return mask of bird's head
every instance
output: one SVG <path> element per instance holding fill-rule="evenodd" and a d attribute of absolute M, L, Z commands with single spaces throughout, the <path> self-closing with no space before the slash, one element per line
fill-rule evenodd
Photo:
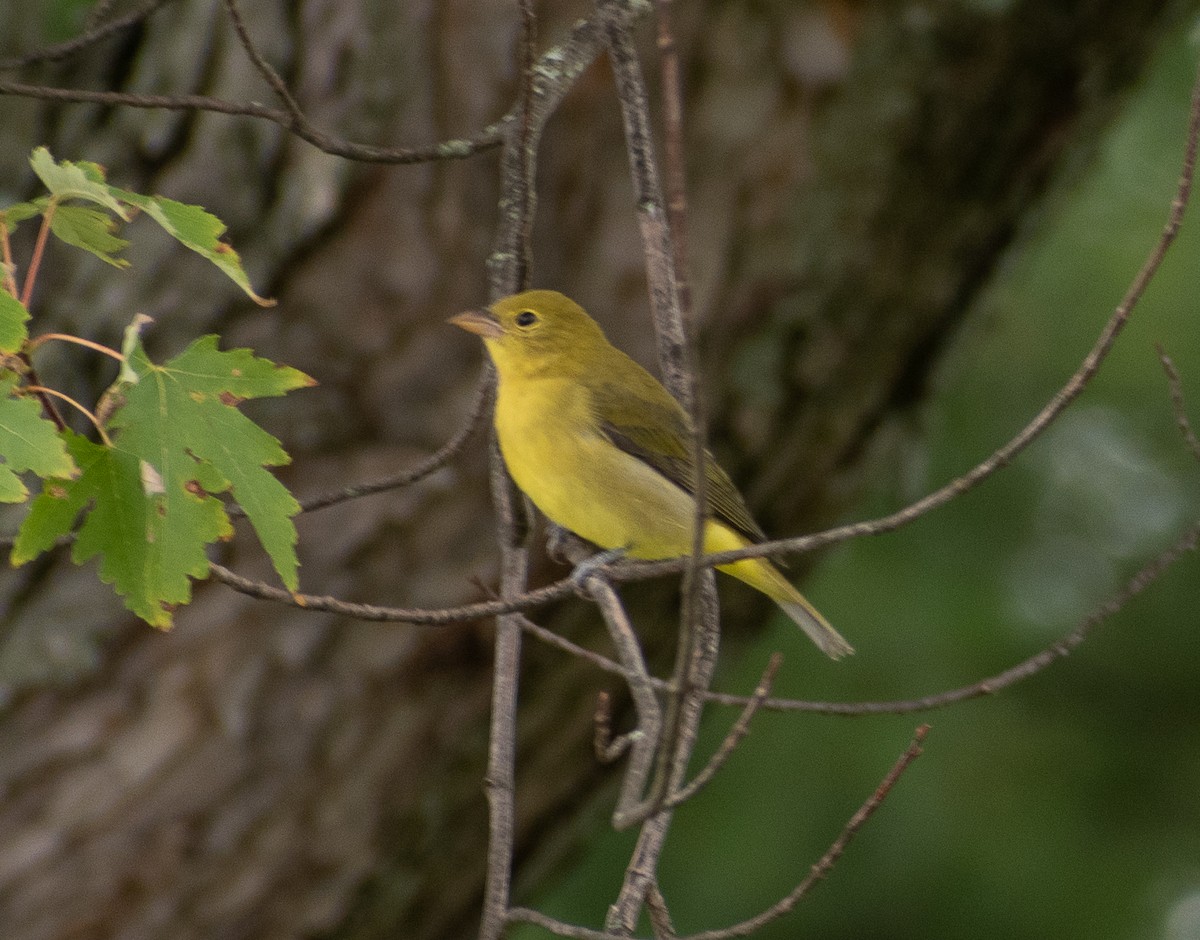
<path fill-rule="evenodd" d="M 531 290 L 500 299 L 487 308 L 467 311 L 450 318 L 451 323 L 482 337 L 502 379 L 505 375 L 549 373 L 570 374 L 593 360 L 596 351 L 608 348 L 609 344 L 598 324 L 576 303 L 559 292 L 547 290 Z"/>

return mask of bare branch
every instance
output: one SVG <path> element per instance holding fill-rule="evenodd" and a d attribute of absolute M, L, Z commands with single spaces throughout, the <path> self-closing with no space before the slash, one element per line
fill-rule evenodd
<path fill-rule="evenodd" d="M 489 376 L 486 372 L 478 383 L 474 400 L 466 422 L 442 447 L 412 467 L 386 478 L 365 483 L 355 484 L 322 494 L 318 494 L 299 500 L 302 513 L 326 508 L 350 500 L 411 485 L 425 478 L 450 462 L 462 449 L 465 444 L 483 422 L 484 417 L 489 414 L 492 402 L 493 387 Z M 234 518 L 244 517 L 246 512 L 240 507 L 235 505 L 228 508 L 230 516 Z"/>
<path fill-rule="evenodd" d="M 1049 646 L 1010 668 L 966 686 L 915 699 L 865 702 L 826 702 L 766 697 L 761 704 L 761 708 L 774 711 L 790 711 L 845 716 L 912 713 L 932 710 L 966 700 L 994 694 L 1036 674 L 1067 655 L 1084 642 L 1097 627 L 1127 606 L 1130 601 L 1145 590 L 1186 554 L 1200 546 L 1200 520 L 1180 535 L 1174 543 L 1139 569 L 1122 588 L 1069 632 Z M 582 648 L 540 627 L 530 624 L 527 631 L 548 643 L 590 662 L 606 671 L 626 676 L 626 671 L 617 663 L 593 651 Z M 758 695 L 758 690 L 751 696 L 714 692 L 705 693 L 704 700 L 713 704 L 746 708 L 754 703 Z M 652 677 L 649 683 L 658 691 L 671 692 L 674 683 Z"/>
<path fill-rule="evenodd" d="M 751 722 L 769 696 L 776 675 L 783 662 L 782 653 L 776 652 L 771 657 L 752 696 L 748 700 L 742 712 L 704 768 L 685 786 L 672 792 L 663 806 L 667 808 L 675 807 L 692 798 L 709 783 L 732 755 L 737 747 L 749 732 Z M 706 700 L 711 700 L 711 696 L 706 696 Z"/>
<path fill-rule="evenodd" d="M 896 784 L 922 752 L 922 745 L 930 727 L 926 725 L 916 728 L 913 739 L 868 799 L 861 805 L 823 856 L 813 867 L 809 874 L 790 894 L 757 916 L 730 927 L 689 935 L 679 940 L 725 940 L 748 936 L 792 910 L 833 867 L 856 834 L 885 801 Z M 534 910 L 519 907 L 509 910 L 508 921 L 530 923 L 570 940 L 627 940 L 628 933 L 595 930 L 563 922 Z"/>
<path fill-rule="evenodd" d="M 354 142 L 320 131 L 297 127 L 291 114 L 283 109 L 273 108 L 253 102 L 239 103 L 211 96 L 190 94 L 180 95 L 147 94 L 60 88 L 5 80 L 0 80 L 0 95 L 72 103 L 89 103 L 139 109 L 178 111 L 199 111 L 234 116 L 252 117 L 274 123 L 326 153 L 360 162 L 402 165 L 449 159 L 462 159 L 500 144 L 503 121 L 490 125 L 472 137 L 449 140 L 428 146 L 415 148 L 386 147 Z"/>
<path fill-rule="evenodd" d="M 497 618 L 486 787 L 489 811 L 489 832 L 480 940 L 501 940 L 509 907 L 515 850 L 517 721 L 523 619 L 511 613 Z M 534 168 L 539 136 L 532 122 L 536 25 L 533 0 L 520 0 L 521 32 L 520 64 L 522 76 L 518 123 L 507 133 L 501 159 L 499 218 L 493 256 L 503 255 L 506 262 L 490 267 L 489 289 L 494 298 L 515 291 L 528 275 L 532 260 L 526 230 L 532 223 L 535 204 Z M 524 501 L 507 473 L 494 429 L 490 440 L 490 477 L 501 558 L 501 598 L 511 598 L 527 589 L 528 553 L 525 545 L 529 522 Z M 488 384 L 494 386 L 494 370 Z"/>
<path fill-rule="evenodd" d="M 613 819 L 614 828 L 621 829 L 628 827 L 634 820 L 628 818 L 628 814 L 641 800 L 650 774 L 662 731 L 662 710 L 650 681 L 639 641 L 627 614 L 614 589 L 596 573 L 586 579 L 585 585 L 602 613 L 625 673 L 637 716 L 634 732 L 626 736 L 630 753 Z"/>
<path fill-rule="evenodd" d="M 303 610 L 333 613 L 370 622 L 400 622 L 431 626 L 444 626 L 487 618 L 520 611 L 527 611 L 574 594 L 574 586 L 566 580 L 510 597 L 445 608 L 395 608 L 345 601 L 331 596 L 294 593 L 267 583 L 239 575 L 217 563 L 211 562 L 209 571 L 215 579 L 247 596 L 284 604 Z"/>
<path fill-rule="evenodd" d="M 1167 377 L 1176 424 L 1188 448 L 1197 461 L 1200 461 L 1200 442 L 1190 422 L 1186 406 L 1181 378 L 1173 361 L 1167 354 L 1161 344 L 1156 344 L 1157 355 Z"/>
<path fill-rule="evenodd" d="M 212 96 L 147 94 L 62 88 L 0 79 L 0 94 L 42 100 L 156 110 L 195 111 L 256 118 L 274 123 L 326 153 L 360 162 L 402 165 L 449 159 L 462 159 L 499 145 L 520 111 L 516 107 L 474 135 L 416 148 L 390 147 L 354 142 L 320 130 L 306 119 L 299 123 L 293 111 L 250 102 L 234 102 Z M 534 127 L 543 123 L 602 49 L 602 40 L 593 22 L 583 19 L 574 25 L 565 41 L 542 55 L 535 67 L 536 107 L 532 110 Z M 119 29 L 135 25 L 168 0 L 156 0 L 137 11 L 74 40 L 5 61 L 0 68 L 16 68 L 39 61 L 50 61 L 68 57 Z M 631 0 L 614 14 L 621 22 L 632 22 L 650 10 L 648 0 Z"/>
<path fill-rule="evenodd" d="M 660 888 L 657 884 L 652 885 L 646 896 L 646 907 L 656 940 L 675 940 L 677 935 L 672 922 L 667 904 Z"/>
<path fill-rule="evenodd" d="M 706 692 L 715 669 L 719 645 L 719 608 L 713 574 L 702 574 L 697 560 L 703 551 L 706 500 L 702 473 L 698 473 L 692 550 L 684 578 L 684 593 L 674 671 L 676 690 L 670 700 L 654 786 L 645 803 L 620 813 L 622 825 L 645 821 L 621 890 L 606 919 L 606 927 L 631 933 L 651 887 L 657 883 L 655 874 L 671 819 L 670 811 L 662 809 L 668 794 L 682 785 L 695 745 Z M 619 6 L 614 0 L 597 0 L 596 11 L 607 43 L 621 111 L 644 251 L 661 371 L 667 388 L 682 402 L 692 421 L 692 453 L 698 467 L 703 467 L 704 450 L 698 392 L 685 312 L 681 307 L 677 247 L 672 238 L 654 156 L 648 98 L 637 54 L 626 26 L 613 18 Z"/>
<path fill-rule="evenodd" d="M 237 0 L 223 0 L 240 44 L 253 65 L 282 103 L 296 130 L 311 132 L 315 130 L 290 92 L 281 76 L 267 61 L 251 37 L 242 17 Z"/>
<path fill-rule="evenodd" d="M 149 0 L 141 6 L 122 16 L 106 22 L 99 21 L 104 13 L 103 6 L 112 4 L 103 4 L 89 13 L 89 28 L 78 37 L 40 48 L 15 57 L 0 60 L 0 71 L 11 71 L 44 62 L 57 62 L 76 54 L 120 31 L 143 24 L 157 9 L 167 5 L 172 0 Z"/>
<path fill-rule="evenodd" d="M 787 896 L 758 915 L 730 927 L 693 934 L 682 940 L 728 940 L 752 935 L 763 927 L 790 912 L 831 870 L 859 830 L 884 802 L 898 781 L 923 751 L 922 744 L 929 730 L 928 724 L 916 728 L 913 739 L 873 793 L 852 816 L 838 837 L 804 880 Z"/>
<path fill-rule="evenodd" d="M 1038 673 L 1082 644 L 1099 625 L 1123 609 L 1130 601 L 1153 583 L 1184 555 L 1195 550 L 1200 543 L 1200 520 L 1190 527 L 1169 547 L 1146 564 L 1114 595 L 1080 622 L 1075 628 L 1045 649 L 1012 667 L 973 684 L 917 699 L 892 701 L 846 703 L 805 701 L 785 699 L 768 699 L 762 704 L 765 709 L 783 711 L 797 711 L 850 716 L 882 714 L 900 714 L 932 710 L 965 700 L 992 694 Z M 728 705 L 744 705 L 750 700 L 745 697 L 715 693 L 708 696 L 711 702 Z"/>
<path fill-rule="evenodd" d="M 1181 174 L 1162 233 L 1081 364 L 1044 407 L 1016 435 L 969 471 L 911 504 L 886 516 L 842 526 L 809 535 L 766 542 L 741 549 L 707 555 L 701 560 L 704 565 L 713 566 L 747 558 L 806 552 L 861 536 L 882 534 L 896 530 L 972 489 L 1009 463 L 1044 432 L 1085 389 L 1104 362 L 1175 240 L 1192 193 L 1200 135 L 1200 76 L 1199 72 L 1193 91 Z M 639 563 L 638 580 L 647 572 L 666 573 L 682 570 L 681 561 Z M 628 569 L 613 572 L 615 580 L 625 580 Z"/>
<path fill-rule="evenodd" d="M 521 907 L 512 907 L 508 913 L 508 921 L 514 923 L 528 923 L 542 928 L 558 936 L 575 940 L 629 940 L 628 933 L 618 933 L 579 926 L 559 920 L 532 909 Z"/>

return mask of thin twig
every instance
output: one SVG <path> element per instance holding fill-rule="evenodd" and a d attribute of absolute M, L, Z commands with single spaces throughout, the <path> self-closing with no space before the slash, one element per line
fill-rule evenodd
<path fill-rule="evenodd" d="M 446 626 L 521 611 L 529 611 L 575 594 L 575 585 L 567 578 L 507 599 L 496 599 L 445 608 L 399 608 L 349 602 L 332 596 L 293 593 L 261 581 L 244 577 L 213 562 L 209 567 L 213 577 L 242 594 L 311 611 L 329 612 L 373 622 L 400 622 L 431 626 Z M 826 712 L 837 714 L 857 714 L 862 705 L 879 706 L 878 711 L 887 711 L 895 705 L 897 713 L 946 704 L 931 698 L 897 703 L 817 703 L 770 699 L 764 707 Z M 1176 544 L 1146 566 L 1134 580 L 1139 581 L 1149 571 L 1151 580 L 1161 574 L 1160 564 L 1168 564 L 1194 547 L 1200 528 L 1200 524 L 1186 532 Z M 640 580 L 650 576 L 640 564 L 631 572 L 622 567 L 606 567 L 606 576 L 621 581 Z M 710 694 L 705 697 L 719 704 L 741 706 L 747 704 L 748 698 Z M 623 674 L 618 664 L 610 662 L 606 670 Z M 705 564 L 721 556 L 706 556 Z M 669 690 L 675 687 L 663 682 L 662 687 Z M 680 559 L 677 564 L 686 564 L 686 559 Z"/>
<path fill-rule="evenodd" d="M 832 869 L 856 834 L 885 801 L 896 784 L 911 765 L 923 752 L 922 744 L 929 730 L 929 725 L 922 725 L 915 730 L 913 739 L 870 797 L 857 810 L 823 856 L 813 867 L 809 874 L 790 894 L 756 916 L 726 928 L 701 932 L 687 937 L 681 940 L 729 940 L 754 934 L 768 924 L 790 912 Z"/>
<path fill-rule="evenodd" d="M 688 386 L 683 392 L 683 400 L 688 402 L 691 425 L 691 461 L 696 470 L 695 479 L 692 558 L 697 559 L 703 554 L 707 516 L 707 479 L 703 469 L 706 463 L 706 417 L 703 405 L 695 346 L 696 328 L 689 275 L 686 182 L 683 122 L 683 94 L 679 56 L 671 21 L 671 0 L 656 0 L 657 44 L 661 71 L 665 161 L 664 166 L 667 223 L 666 231 L 672 253 L 673 291 L 684 340 L 681 352 L 683 363 L 682 374 Z M 681 629 L 690 630 L 697 609 L 700 566 L 695 562 L 685 571 L 681 622 Z"/>
<path fill-rule="evenodd" d="M 1176 424 L 1188 448 L 1197 461 L 1200 461 L 1200 440 L 1193 429 L 1187 410 L 1181 377 L 1173 361 L 1167 354 L 1161 344 L 1155 344 L 1158 356 L 1167 378 Z"/>
<path fill-rule="evenodd" d="M 290 115 L 296 129 L 312 132 L 314 129 L 278 72 L 268 63 L 251 36 L 242 17 L 238 0 L 224 0 L 225 6 L 240 44 L 253 65 L 284 106 L 285 111 Z"/>
<path fill-rule="evenodd" d="M 190 94 L 172 95 L 116 92 L 61 88 L 5 80 L 0 82 L 0 94 L 33 99 L 73 103 L 91 103 L 124 108 L 215 113 L 224 115 L 250 117 L 274 123 L 326 153 L 358 162 L 403 165 L 441 160 L 462 159 L 499 145 L 506 118 L 490 125 L 471 137 L 449 140 L 423 147 L 387 147 L 355 142 L 318 130 L 314 126 L 299 127 L 289 111 L 252 102 L 235 102 L 211 96 Z"/>
<path fill-rule="evenodd" d="M 510 923 L 528 923 L 542 928 L 551 933 L 569 940 L 629 940 L 629 934 L 583 927 L 556 919 L 536 910 L 522 907 L 514 907 L 509 910 L 507 918 Z"/>
<path fill-rule="evenodd" d="M 485 786 L 489 810 L 488 846 L 480 940 L 500 940 L 509 906 L 513 862 L 515 851 L 515 789 L 518 697 L 522 625 L 514 615 L 497 617 L 496 628 L 487 772 Z M 522 506 L 506 474 L 493 435 L 491 461 L 493 501 L 498 515 L 498 535 L 502 556 L 501 597 L 507 597 L 521 592 L 526 586 L 528 556 L 522 545 L 525 525 Z"/>
<path fill-rule="evenodd" d="M 172 0 L 148 0 L 150 1 L 124 15 L 104 23 L 96 22 L 100 11 L 94 8 L 89 15 L 89 28 L 77 37 L 0 61 L 0 71 L 16 70 L 38 63 L 60 61 L 78 53 L 120 31 L 141 25 L 156 11 Z"/>
<path fill-rule="evenodd" d="M 1176 238 L 1192 193 L 1200 135 L 1200 75 L 1199 71 L 1193 89 L 1183 163 L 1178 184 L 1161 234 L 1121 300 L 1101 330 L 1095 343 L 1076 370 L 1050 400 L 1016 435 L 969 471 L 907 506 L 886 516 L 842 526 L 809 535 L 766 542 L 745 548 L 707 555 L 701 562 L 707 567 L 743 559 L 805 552 L 853 538 L 892 532 L 974 488 L 1009 463 L 1044 432 L 1087 386 L 1105 360 Z M 672 573 L 682 569 L 680 560 L 665 562 L 639 563 L 644 572 Z M 624 581 L 626 572 L 618 568 L 611 577 Z"/>
<path fill-rule="evenodd" d="M 890 701 L 843 703 L 803 701 L 786 699 L 766 699 L 762 708 L 778 711 L 799 711 L 823 714 L 851 716 L 881 714 L 901 714 L 932 710 L 965 700 L 990 695 L 1036 674 L 1074 650 L 1101 624 L 1125 608 L 1131 600 L 1150 586 L 1184 555 L 1195 550 L 1200 543 L 1200 520 L 1184 531 L 1174 543 L 1139 569 L 1122 588 L 1060 639 L 1015 666 L 970 685 L 917 699 Z M 726 705 L 745 705 L 747 697 L 714 693 L 708 697 L 714 703 Z"/>
<path fill-rule="evenodd" d="M 732 755 L 741 742 L 749 732 L 751 722 L 769 696 L 776 676 L 783 660 L 782 654 L 776 651 L 771 657 L 752 695 L 739 716 L 706 765 L 687 785 L 672 792 L 664 803 L 665 808 L 676 807 L 691 799 L 711 781 Z"/>
<path fill-rule="evenodd" d="M 527 591 L 512 597 L 483 601 L 451 607 L 433 608 L 396 608 L 347 601 L 331 596 L 291 592 L 259 580 L 244 577 L 213 561 L 210 565 L 210 573 L 217 580 L 240 593 L 259 599 L 280 603 L 303 610 L 332 613 L 369 622 L 396 622 L 430 626 L 448 626 L 537 608 L 575 593 L 574 585 L 566 579 L 544 587 Z"/>
<path fill-rule="evenodd" d="M 388 477 L 371 482 L 355 484 L 299 500 L 302 512 L 309 512 L 329 507 L 350 500 L 411 485 L 425 478 L 447 464 L 455 457 L 478 428 L 484 423 L 483 418 L 489 413 L 492 401 L 493 386 L 486 372 L 477 385 L 476 394 L 466 421 L 463 425 L 444 445 L 414 466 Z M 234 505 L 229 511 L 231 516 L 237 518 L 244 516 L 244 511 Z"/>
<path fill-rule="evenodd" d="M 355 142 L 320 131 L 309 121 L 299 128 L 292 112 L 252 102 L 234 102 L 212 96 L 146 94 L 62 88 L 6 80 L 0 81 L 0 95 L 73 103 L 92 103 L 115 107 L 179 111 L 199 111 L 260 119 L 275 123 L 324 152 L 356 161 L 399 165 L 463 158 L 499 145 L 519 113 L 518 106 L 473 136 L 416 148 L 386 147 Z M 535 69 L 537 106 L 534 110 L 534 126 L 541 125 L 603 48 L 602 40 L 592 20 L 581 20 L 573 26 L 566 40 L 542 55 Z M 116 30 L 136 24 L 167 1 L 156 0 L 131 14 L 74 40 L 0 63 L 0 68 L 14 68 L 35 62 L 63 59 Z M 632 22 L 650 12 L 649 0 L 630 0 L 615 14 L 622 22 Z"/>
<path fill-rule="evenodd" d="M 813 867 L 807 877 L 785 898 L 755 917 L 729 927 L 685 936 L 678 940 L 726 940 L 748 936 L 787 913 L 831 870 L 856 834 L 885 801 L 896 784 L 922 752 L 922 744 L 930 728 L 924 724 L 915 730 L 913 739 L 869 798 L 861 805 L 823 856 Z M 629 934 L 612 930 L 596 930 L 561 921 L 533 909 L 514 907 L 508 913 L 508 921 L 534 924 L 558 936 L 578 940 L 627 940 Z"/>
<path fill-rule="evenodd" d="M 607 692 L 602 691 L 597 694 L 596 704 L 593 714 L 593 750 L 600 763 L 610 763 L 615 761 L 629 749 L 632 737 L 628 734 L 614 737 L 612 729 L 612 705 L 611 698 Z"/>
<path fill-rule="evenodd" d="M 1083 619 L 1069 632 L 1032 656 L 1009 668 L 966 686 L 915 699 L 861 702 L 826 702 L 768 697 L 762 701 L 761 708 L 770 711 L 803 712 L 843 716 L 902 714 L 933 710 L 966 700 L 994 694 L 1043 670 L 1081 645 L 1100 625 L 1125 608 L 1131 600 L 1144 591 L 1185 555 L 1200 546 L 1200 520 L 1179 535 L 1174 543 L 1140 568 L 1121 589 Z M 627 676 L 627 671 L 619 664 L 596 652 L 582 648 L 526 620 L 526 631 L 540 640 L 587 661 L 605 671 Z M 717 705 L 746 708 L 757 698 L 757 689 L 754 695 L 748 696 L 708 691 L 704 697 L 707 702 Z M 673 682 L 651 677 L 650 684 L 659 692 L 673 691 Z"/>

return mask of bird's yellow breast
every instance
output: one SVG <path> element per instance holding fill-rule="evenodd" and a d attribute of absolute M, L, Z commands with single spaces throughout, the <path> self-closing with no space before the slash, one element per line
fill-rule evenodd
<path fill-rule="evenodd" d="M 517 485 L 550 520 L 603 548 L 625 548 L 633 558 L 672 558 L 691 551 L 692 497 L 640 460 L 616 447 L 599 429 L 585 385 L 565 378 L 531 377 L 517 383 L 500 382 L 494 420 L 499 444 L 509 471 Z"/>

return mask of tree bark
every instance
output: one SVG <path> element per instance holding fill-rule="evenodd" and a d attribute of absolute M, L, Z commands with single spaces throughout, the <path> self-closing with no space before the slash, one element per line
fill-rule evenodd
<path fill-rule="evenodd" d="M 206 583 L 166 636 L 130 620 L 91 566 L 77 570 L 63 555 L 4 576 L 0 733 L 0 933 L 17 938 L 452 938 L 472 935 L 481 890 L 490 635 L 488 624 L 439 629 L 359 623 L 268 605 Z M 978 292 L 1059 178 L 1078 172 L 1163 32 L 1193 5 L 1155 0 L 906 5 L 676 2 L 686 60 L 692 251 L 712 440 L 769 533 L 814 530 L 851 504 L 896 420 L 926 396 L 926 381 Z M 63 329 L 112 343 L 136 311 L 155 316 L 151 351 L 170 354 L 207 330 L 313 374 L 321 386 L 256 411 L 296 458 L 282 476 L 301 495 L 387 474 L 426 455 L 461 425 L 482 360 L 477 344 L 443 324 L 447 315 L 481 302 L 497 194 L 495 150 L 463 161 L 401 167 L 353 166 L 252 119 L 0 98 L 0 179 L 26 179 L 28 151 L 45 143 L 57 157 L 103 162 L 117 185 L 203 204 L 226 221 L 258 287 L 280 299 L 273 311 L 254 310 L 205 265 L 146 233 L 136 233 L 127 274 L 56 251 L 34 302 L 40 330 Z M 247 25 L 316 124 L 355 139 L 413 144 L 466 135 L 504 114 L 514 98 L 517 15 L 510 3 L 311 0 L 246 6 Z M 445 606 L 478 596 L 471 579 L 495 574 L 481 434 L 462 457 L 418 486 L 311 513 L 300 520 L 303 589 L 382 604 Z M 588 71 L 551 124 L 542 155 L 533 280 L 571 292 L 640 360 L 653 360 L 641 254 L 612 86 L 603 61 Z M 518 893 L 588 830 L 586 807 L 605 777 L 589 754 L 594 693 L 612 683 L 554 652 L 532 648 L 522 690 Z M 59 86 L 268 99 L 269 92 L 238 47 L 221 6 L 180 0 L 86 53 L 20 74 Z M 663 647 L 674 630 L 675 584 L 627 589 L 649 647 Z M 102 367 L 72 353 L 44 368 L 85 399 L 112 380 Z M 0 41 L 0 56 L 41 42 L 34 5 L 18 5 Z M 587 607 L 572 601 L 537 619 L 574 638 L 596 635 Z M 241 530 L 221 561 L 256 577 L 268 574 L 250 533 Z M 757 601 L 735 592 L 729 625 L 745 629 L 763 614 Z M 540 25 L 544 43 L 561 37 L 567 22 L 556 8 Z"/>

